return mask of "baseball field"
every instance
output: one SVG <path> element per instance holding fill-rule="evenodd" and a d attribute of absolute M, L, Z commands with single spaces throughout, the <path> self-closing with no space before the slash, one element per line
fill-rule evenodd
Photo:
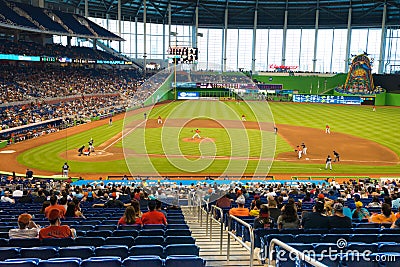
<path fill-rule="evenodd" d="M 107 120 L 93 122 L 9 146 L 5 150 L 9 153 L 3 153 L 0 170 L 24 173 L 27 167 L 33 169 L 36 174 L 50 175 L 60 174 L 63 163 L 68 160 L 71 175 L 95 178 L 100 176 L 129 174 L 136 175 L 174 175 L 181 176 L 190 175 L 197 176 L 218 175 L 268 175 L 286 176 L 307 174 L 312 175 L 347 175 L 396 176 L 400 175 L 399 157 L 400 153 L 400 109 L 392 107 L 380 107 L 374 112 L 370 106 L 355 106 L 316 104 L 304 104 L 269 102 L 176 101 L 162 104 L 121 114 L 115 117 L 111 126 Z M 87 144 L 92 137 L 94 141 L 95 151 L 89 156 L 78 156 L 78 148 Z M 328 154 L 333 158 L 333 149 L 340 153 L 340 162 L 333 162 L 333 170 L 325 170 L 325 160 Z M 298 159 L 295 148 L 303 142 L 307 147 L 307 154 Z M 325 124 L 331 126 L 331 134 L 325 134 Z M 201 137 L 193 137 L 197 128 Z M 274 131 L 274 124 L 279 129 L 276 135 Z M 159 115 L 162 119 L 162 123 L 156 122 Z"/>

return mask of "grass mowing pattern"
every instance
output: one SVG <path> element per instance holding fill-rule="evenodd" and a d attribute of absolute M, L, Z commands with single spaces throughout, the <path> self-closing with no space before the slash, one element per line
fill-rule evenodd
<path fill-rule="evenodd" d="M 319 104 L 299 104 L 270 102 L 270 106 L 277 124 L 286 124 L 316 128 L 323 130 L 326 123 L 330 124 L 332 132 L 340 132 L 372 140 L 389 148 L 400 156 L 400 109 L 391 107 L 378 107 L 375 113 L 370 106 L 350 106 Z M 55 171 L 61 171 L 61 166 L 65 160 L 58 156 L 66 149 L 65 140 L 61 140 L 26 151 L 17 158 L 20 163 L 32 168 Z M 97 146 L 121 130 L 122 122 L 114 122 L 112 127 L 104 126 L 68 138 L 68 149 L 76 149 L 93 137 Z M 104 172 L 127 173 L 127 168 L 124 160 L 108 162 L 70 162 L 71 171 L 88 172 Z M 400 165 L 392 166 L 370 166 L 344 165 L 335 165 L 334 174 L 347 173 L 377 173 L 400 174 Z M 320 164 L 306 164 L 283 162 L 274 162 L 271 171 L 278 173 L 301 173 L 314 172 L 327 173 L 319 170 Z M 196 114 L 199 108 L 222 119 L 228 119 L 226 114 L 222 114 L 218 107 L 211 113 L 210 102 L 191 102 L 197 104 L 181 114 L 173 114 L 182 118 Z M 176 102 L 154 108 L 150 114 L 150 118 L 157 118 L 159 114 L 164 118 L 181 102 Z M 175 173 L 181 171 L 169 163 L 166 158 L 151 158 L 151 162 L 165 172 Z M 255 120 L 249 113 L 249 106 L 232 102 L 226 102 L 228 106 L 237 111 L 238 119 L 242 114 L 246 114 L 247 121 Z M 203 173 L 215 173 L 223 170 L 228 160 L 217 159 Z M 283 139 L 277 138 L 276 153 L 293 150 Z M 251 173 L 254 163 L 250 160 L 246 169 Z M 265 103 L 254 102 L 254 108 L 261 108 Z M 142 119 L 144 114 L 139 114 L 133 119 Z M 141 159 L 137 158 L 135 162 L 141 167 Z M 269 115 L 264 118 L 260 118 L 260 121 L 268 121 Z M 157 146 L 154 148 L 148 147 L 155 151 Z M 146 129 L 151 132 L 154 129 Z M 250 146 L 251 155 L 253 150 Z M 188 151 L 193 153 L 196 151 Z"/>

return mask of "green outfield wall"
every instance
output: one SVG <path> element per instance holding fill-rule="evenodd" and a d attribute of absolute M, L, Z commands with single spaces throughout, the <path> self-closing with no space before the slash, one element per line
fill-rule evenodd
<path fill-rule="evenodd" d="M 154 104 L 167 100 L 173 99 L 173 92 L 170 92 L 171 86 L 172 81 L 173 83 L 174 77 L 174 73 L 172 72 L 160 87 L 144 102 L 145 107 L 146 106 Z"/>
<path fill-rule="evenodd" d="M 400 94 L 387 93 L 386 96 L 386 105 L 391 106 L 400 106 Z"/>

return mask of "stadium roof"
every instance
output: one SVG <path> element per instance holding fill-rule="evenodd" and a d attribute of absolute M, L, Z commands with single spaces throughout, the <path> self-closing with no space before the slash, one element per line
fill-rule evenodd
<path fill-rule="evenodd" d="M 254 10 L 258 9 L 258 28 L 282 28 L 284 21 L 284 12 L 288 9 L 288 27 L 297 28 L 301 27 L 308 28 L 313 28 L 315 24 L 315 11 L 319 8 L 319 28 L 347 27 L 348 11 L 352 7 L 352 27 L 364 26 L 381 27 L 384 3 L 387 2 L 387 16 L 386 25 L 400 25 L 400 0 L 375 1 L 363 0 L 344 1 L 340 0 L 321 0 L 317 1 L 297 0 L 215 0 L 208 1 L 201 0 L 147 0 L 147 22 L 160 23 L 168 23 L 168 5 L 171 4 L 172 14 L 172 23 L 180 25 L 194 25 L 196 5 L 199 7 L 199 27 L 223 27 L 225 10 L 228 5 L 229 15 L 228 23 L 230 28 L 253 28 Z M 116 19 L 118 10 L 118 0 L 89 0 L 89 16 Z M 136 16 L 139 21 L 143 21 L 143 0 L 121 0 L 122 5 L 121 9 L 124 20 L 133 20 Z M 83 14 L 85 7 L 85 0 L 45 0 L 46 7 L 61 9 L 66 11 L 73 12 L 77 9 Z"/>

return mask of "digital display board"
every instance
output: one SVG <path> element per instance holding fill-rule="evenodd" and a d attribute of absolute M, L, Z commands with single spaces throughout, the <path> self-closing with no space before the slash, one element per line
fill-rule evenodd
<path fill-rule="evenodd" d="M 358 96 L 330 96 L 310 95 L 304 95 L 300 94 L 298 95 L 293 95 L 293 102 L 319 103 L 336 104 L 345 104 L 360 105 L 361 103 L 361 98 Z"/>
<path fill-rule="evenodd" d="M 198 99 L 200 98 L 199 93 L 200 92 L 189 92 L 180 91 L 177 95 L 177 99 L 187 99 L 185 100 L 192 99 Z"/>
<path fill-rule="evenodd" d="M 168 52 L 168 53 L 171 57 L 173 63 L 177 63 L 190 64 L 197 63 L 198 59 L 198 48 L 191 47 L 177 46 L 175 47 L 169 47 Z"/>
<path fill-rule="evenodd" d="M 257 84 L 257 87 L 262 90 L 281 90 L 283 89 L 283 85 L 281 84 Z"/>

